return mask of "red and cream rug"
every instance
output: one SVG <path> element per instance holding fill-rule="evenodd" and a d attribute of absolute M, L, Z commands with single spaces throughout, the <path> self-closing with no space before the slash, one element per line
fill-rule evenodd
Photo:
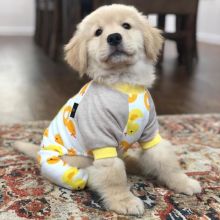
<path fill-rule="evenodd" d="M 97 220 L 116 219 L 144 219 L 151 220 L 155 219 L 178 220 L 188 219 L 193 220 L 220 220 L 220 114 L 214 114 L 212 115 L 196 115 L 174 116 L 165 116 L 159 117 L 161 128 L 161 133 L 163 137 L 169 139 L 172 143 L 176 145 L 175 149 L 181 165 L 188 175 L 192 176 L 201 182 L 203 189 L 202 193 L 192 196 L 188 196 L 181 194 L 176 194 L 153 182 L 137 176 L 129 176 L 129 180 L 130 190 L 144 201 L 145 205 L 145 213 L 141 218 L 135 217 L 118 215 L 113 212 L 105 210 L 98 195 L 88 190 L 79 192 L 75 192 L 55 186 L 45 179 L 40 176 L 39 170 L 35 162 L 23 155 L 18 153 L 12 149 L 11 143 L 16 140 L 22 140 L 39 144 L 41 139 L 42 132 L 49 123 L 40 121 L 21 124 L 7 125 L 0 126 L 0 220 L 6 220 L 29 219 L 49 219 L 53 220 L 64 219 L 72 220 L 77 219 L 82 220 L 93 219 Z"/>

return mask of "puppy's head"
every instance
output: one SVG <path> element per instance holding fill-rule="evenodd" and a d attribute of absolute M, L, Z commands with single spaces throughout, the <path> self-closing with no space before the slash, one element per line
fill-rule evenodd
<path fill-rule="evenodd" d="M 108 6 L 102 6 L 89 15 L 78 25 L 76 33 L 70 41 L 65 47 L 66 60 L 70 65 L 82 75 L 86 73 L 92 78 L 96 77 L 97 74 L 108 74 L 108 70 L 114 70 L 114 72 L 120 74 L 121 72 L 116 70 L 125 69 L 135 65 L 141 60 L 145 59 L 149 63 L 154 63 L 157 59 L 162 43 L 162 38 L 158 30 L 150 26 L 145 16 L 144 16 L 133 7 L 129 6 L 115 4 Z"/>

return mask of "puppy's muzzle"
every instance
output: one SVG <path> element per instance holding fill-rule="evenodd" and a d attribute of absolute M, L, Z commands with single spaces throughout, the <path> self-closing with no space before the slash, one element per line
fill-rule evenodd
<path fill-rule="evenodd" d="M 114 33 L 109 35 L 108 34 L 107 41 L 110 46 L 117 46 L 121 43 L 122 39 L 122 38 L 121 34 L 117 33 Z"/>

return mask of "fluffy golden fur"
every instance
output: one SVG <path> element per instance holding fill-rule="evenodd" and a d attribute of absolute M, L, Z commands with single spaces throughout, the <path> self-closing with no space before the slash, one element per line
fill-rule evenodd
<path fill-rule="evenodd" d="M 150 87 L 155 79 L 153 64 L 157 59 L 163 40 L 158 30 L 150 26 L 145 16 L 138 12 L 134 7 L 114 4 L 114 5 L 101 7 L 86 17 L 78 26 L 75 35 L 65 47 L 65 59 L 73 68 L 79 72 L 81 76 L 86 73 L 91 78 L 100 82 L 110 84 L 124 81 L 128 83 L 141 84 Z M 114 51 L 114 49 L 110 47 L 106 40 L 107 36 L 112 33 L 117 33 L 121 34 L 123 43 L 117 48 L 120 52 L 125 52 L 117 56 L 110 56 Z M 95 36 L 95 31 L 100 28 L 103 32 L 99 37 Z M 121 26 L 125 23 L 131 24 L 131 29 L 126 29 Z"/>
<path fill-rule="evenodd" d="M 65 47 L 65 59 L 70 65 L 82 75 L 86 74 L 94 80 L 107 84 L 122 82 L 150 87 L 155 79 L 153 65 L 157 59 L 163 41 L 159 31 L 151 27 L 144 16 L 133 7 L 129 6 L 115 4 L 115 5 L 101 7 L 89 15 L 78 25 L 77 30 L 73 37 Z M 143 202 L 129 191 L 125 169 L 125 165 L 128 171 L 139 174 L 155 176 L 160 182 L 176 192 L 191 195 L 194 193 L 199 193 L 201 190 L 200 184 L 195 180 L 191 179 L 180 170 L 176 157 L 172 151 L 172 146 L 168 141 L 164 140 L 155 147 L 145 151 L 140 149 L 135 151 L 131 150 L 128 151 L 129 156 L 124 161 L 119 158 L 114 158 L 102 159 L 94 161 L 88 158 L 76 156 L 72 157 L 63 156 L 63 160 L 71 165 L 86 168 L 89 174 L 88 185 L 91 189 L 96 191 L 103 197 L 106 208 L 123 214 L 138 215 L 142 215 L 144 211 L 144 207 Z M 22 143 L 15 143 L 15 148 L 35 158 L 39 147 Z M 122 43 L 114 48 L 110 47 L 106 40 L 108 36 L 113 33 L 119 33 L 122 37 Z M 97 29 L 102 29 L 101 35 L 95 36 Z M 126 29 L 128 23 L 132 28 Z"/>

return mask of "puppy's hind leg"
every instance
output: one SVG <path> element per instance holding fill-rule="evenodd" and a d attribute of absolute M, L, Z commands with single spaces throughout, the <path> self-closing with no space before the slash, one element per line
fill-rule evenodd
<path fill-rule="evenodd" d="M 154 147 L 144 151 L 143 155 L 141 157 L 140 161 L 142 165 L 142 168 L 145 174 L 146 175 L 150 174 L 156 177 L 160 182 L 164 184 L 169 188 L 179 193 L 183 193 L 189 195 L 196 193 L 201 193 L 201 187 L 199 182 L 187 176 L 180 168 L 177 160 L 175 155 L 170 148 L 171 148 L 171 144 L 166 140 L 162 140 L 159 144 Z"/>
<path fill-rule="evenodd" d="M 127 179 L 124 164 L 122 160 L 118 158 L 109 158 L 107 159 L 99 159 L 94 161 L 92 166 L 87 169 L 89 174 L 88 185 L 91 189 L 99 193 L 99 195 L 103 198 L 104 204 L 106 208 L 114 211 L 121 214 L 135 215 L 139 216 L 143 214 L 144 210 L 144 206 L 142 201 L 131 193 L 127 185 Z"/>
<path fill-rule="evenodd" d="M 18 151 L 22 153 L 23 153 L 31 158 L 36 160 L 37 158 L 37 153 L 40 149 L 40 146 L 30 143 L 21 142 L 19 141 L 15 141 L 12 146 Z M 92 159 L 86 157 L 80 156 L 69 156 L 65 155 L 61 157 L 63 161 L 64 161 L 71 166 L 75 166 L 79 168 L 85 168 L 92 165 Z"/>
<path fill-rule="evenodd" d="M 37 159 L 37 152 L 39 151 L 40 147 L 40 146 L 30 143 L 29 143 L 18 141 L 15 142 L 11 145 L 18 151 L 25 154 L 26 155 L 34 159 Z"/>

